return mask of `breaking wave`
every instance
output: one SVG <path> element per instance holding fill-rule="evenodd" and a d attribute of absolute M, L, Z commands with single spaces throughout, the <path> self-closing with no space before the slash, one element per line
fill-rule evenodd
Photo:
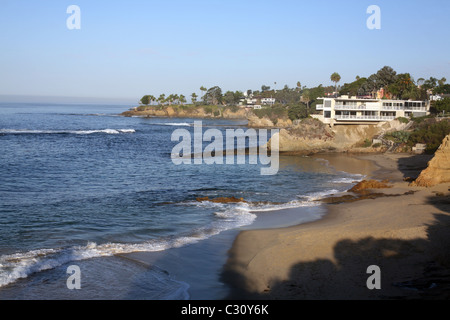
<path fill-rule="evenodd" d="M 40 130 L 18 129 L 0 129 L 0 134 L 74 134 L 83 135 L 99 133 L 108 134 L 134 133 L 137 132 L 133 129 L 112 129 L 90 130 Z"/>

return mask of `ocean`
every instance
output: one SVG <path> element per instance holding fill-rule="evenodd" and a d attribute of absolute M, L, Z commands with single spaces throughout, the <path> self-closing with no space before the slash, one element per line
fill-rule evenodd
<path fill-rule="evenodd" d="M 356 181 L 360 181 L 363 176 L 337 171 L 316 157 L 294 157 L 280 156 L 278 174 L 261 176 L 261 164 L 226 164 L 175 165 L 171 158 L 172 149 L 178 143 L 171 140 L 173 131 L 182 127 L 193 133 L 195 119 L 124 117 L 118 115 L 130 107 L 125 105 L 18 103 L 0 103 L 0 299 L 221 299 L 226 297 L 228 288 L 220 279 L 220 271 L 235 235 L 242 230 L 254 228 L 280 227 L 320 219 L 324 211 L 317 199 L 327 195 L 346 191 Z M 224 133 L 228 129 L 246 129 L 247 122 L 242 120 L 202 119 L 204 129 L 217 129 Z M 79 266 L 81 289 L 68 289 L 68 266 Z M 198 202 L 197 197 L 241 197 L 247 202 L 222 204 L 209 201 Z M 145 259 L 135 258 L 136 253 L 146 255 Z"/>

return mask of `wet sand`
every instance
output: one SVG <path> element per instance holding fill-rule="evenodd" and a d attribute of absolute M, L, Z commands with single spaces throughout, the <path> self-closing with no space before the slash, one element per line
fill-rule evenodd
<path fill-rule="evenodd" d="M 389 179 L 393 187 L 376 191 L 399 196 L 356 201 L 358 202 L 326 205 L 327 213 L 323 219 L 291 227 L 272 229 L 241 231 L 235 239 L 222 273 L 222 279 L 232 288 L 229 299 L 446 299 L 450 298 L 450 184 L 442 184 L 432 188 L 410 187 L 404 178 L 416 178 L 431 156 L 402 154 L 375 154 L 358 156 L 328 155 L 317 156 L 327 161 L 338 170 L 354 173 L 364 174 L 373 179 L 380 180 Z M 380 289 L 370 290 L 367 285 L 368 278 L 373 274 L 367 272 L 368 267 L 374 265 L 380 268 Z"/>

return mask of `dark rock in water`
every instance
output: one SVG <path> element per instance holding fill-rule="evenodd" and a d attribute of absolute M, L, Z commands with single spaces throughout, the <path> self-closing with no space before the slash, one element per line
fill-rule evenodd
<path fill-rule="evenodd" d="M 246 202 L 243 198 L 227 197 L 222 197 L 211 199 L 208 198 L 210 197 L 199 197 L 195 200 L 199 202 L 208 201 L 216 203 L 233 203 Z"/>

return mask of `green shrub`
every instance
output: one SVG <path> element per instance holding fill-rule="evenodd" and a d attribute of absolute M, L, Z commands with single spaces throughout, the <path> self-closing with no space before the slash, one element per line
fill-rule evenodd
<path fill-rule="evenodd" d="M 213 113 L 215 117 L 219 117 L 220 115 L 220 111 L 219 110 L 215 110 L 217 111 L 213 111 L 215 112 Z"/>
<path fill-rule="evenodd" d="M 236 113 L 239 109 L 239 107 L 235 106 L 230 106 L 227 108 L 229 108 L 231 112 Z"/>
<path fill-rule="evenodd" d="M 209 106 L 203 106 L 203 108 L 205 112 L 205 113 L 210 114 L 214 113 L 213 112 L 213 107 L 208 105 Z"/>
<path fill-rule="evenodd" d="M 258 109 L 260 110 L 254 110 L 254 114 L 260 118 L 260 119 L 265 117 L 270 119 L 271 121 L 275 123 L 280 119 L 287 119 L 288 115 L 286 108 L 283 106 L 275 106 L 277 107 Z"/>
<path fill-rule="evenodd" d="M 432 121 L 424 122 L 412 132 L 408 141 L 408 145 L 412 147 L 413 146 L 418 143 L 422 143 L 427 145 L 426 153 L 432 154 L 438 149 L 441 144 L 443 139 L 450 133 L 450 121 L 448 120 L 437 121 Z"/>
<path fill-rule="evenodd" d="M 382 144 L 380 143 L 375 143 L 375 145 L 374 143 L 372 147 L 374 148 L 378 148 L 382 146 Z"/>
<path fill-rule="evenodd" d="M 392 141 L 396 143 L 407 143 L 410 137 L 411 133 L 407 131 L 396 131 L 385 135 L 385 138 Z"/>
<path fill-rule="evenodd" d="M 305 106 L 302 104 L 296 104 L 292 106 L 291 106 L 288 111 L 288 115 L 289 119 L 293 121 L 298 119 L 302 119 L 307 117 L 307 113 L 306 106 Z"/>
<path fill-rule="evenodd" d="M 404 123 L 405 124 L 409 123 L 409 119 L 408 119 L 404 117 L 400 117 L 396 119 L 401 123 Z"/>
<path fill-rule="evenodd" d="M 363 144 L 363 148 L 367 148 L 372 146 L 372 141 L 368 139 L 365 139 Z"/>
<path fill-rule="evenodd" d="M 137 111 L 144 111 L 148 109 L 148 107 L 146 106 L 139 106 L 138 108 L 137 106 Z"/>

